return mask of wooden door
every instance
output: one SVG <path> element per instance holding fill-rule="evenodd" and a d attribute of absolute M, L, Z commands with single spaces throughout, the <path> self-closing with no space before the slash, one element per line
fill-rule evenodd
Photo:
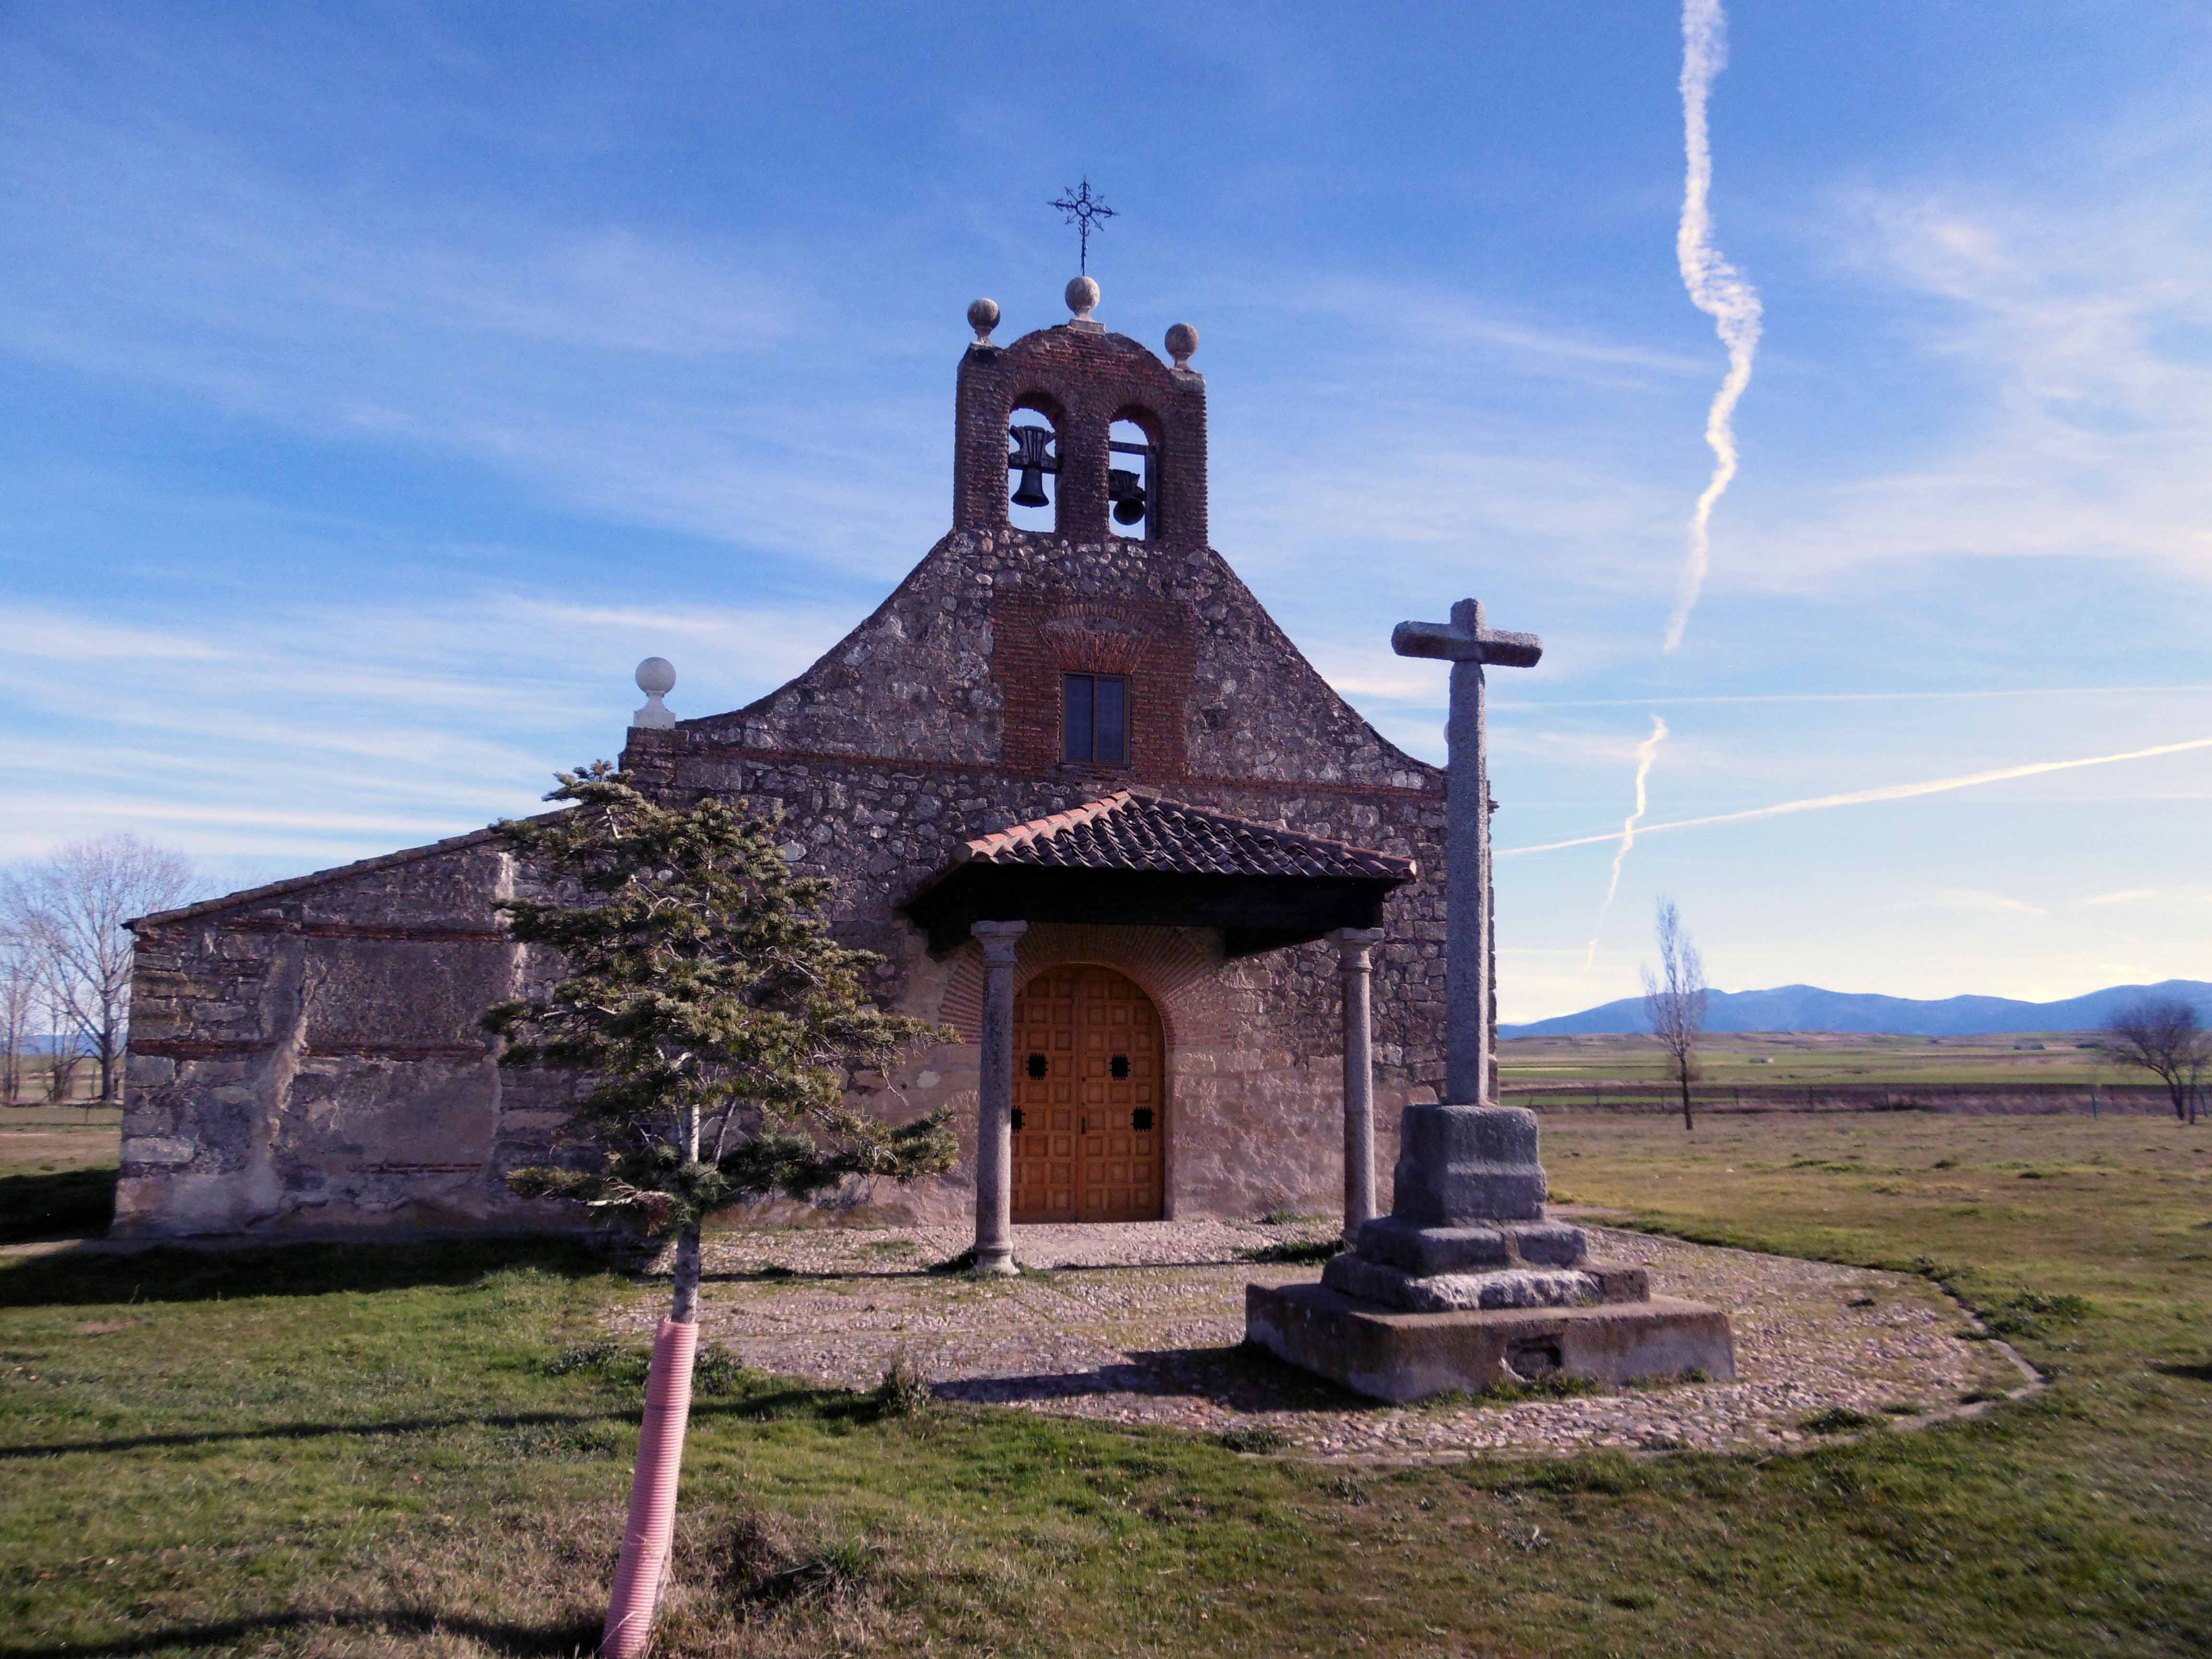
<path fill-rule="evenodd" d="M 1016 997 L 1012 1218 L 1018 1222 L 1157 1220 L 1163 1214 L 1164 1173 L 1164 1048 L 1158 1012 L 1141 989 L 1122 975 L 1095 965 L 1051 969 L 1030 981 Z"/>

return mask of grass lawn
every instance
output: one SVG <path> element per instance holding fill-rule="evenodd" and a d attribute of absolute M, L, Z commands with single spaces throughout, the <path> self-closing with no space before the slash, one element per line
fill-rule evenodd
<path fill-rule="evenodd" d="M 1935 1272 L 1992 1316 L 2057 1386 L 1978 1419 L 1783 1458 L 1666 1457 L 1373 1470 L 1243 1457 L 1211 1442 L 1019 1413 L 940 1407 L 914 1415 L 723 1369 L 696 1415 L 667 1650 L 691 1654 L 2178 1655 L 2212 1651 L 2212 1138 L 2152 1120 L 1890 1115 L 1749 1117 L 1685 1133 L 1662 1119 L 1550 1118 L 1547 1159 L 1563 1193 L 1690 1236 Z M 638 1407 L 637 1355 L 595 1348 L 605 1310 L 640 1291 L 569 1246 L 522 1244 L 16 1260 L 0 1274 L 0 1655 L 276 1653 L 565 1654 L 590 1648 L 616 1548 Z"/>

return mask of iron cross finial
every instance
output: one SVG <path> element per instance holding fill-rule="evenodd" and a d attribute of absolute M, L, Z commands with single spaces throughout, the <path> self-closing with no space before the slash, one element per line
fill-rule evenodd
<path fill-rule="evenodd" d="M 1085 176 L 1079 186 L 1048 204 L 1064 212 L 1066 222 L 1079 226 L 1079 274 L 1087 274 L 1087 242 L 1097 222 L 1115 216 L 1117 213 L 1103 201 L 1091 196 Z"/>

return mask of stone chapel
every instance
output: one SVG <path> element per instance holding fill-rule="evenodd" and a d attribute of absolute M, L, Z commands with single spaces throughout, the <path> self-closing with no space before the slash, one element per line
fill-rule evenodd
<path fill-rule="evenodd" d="M 736 712 L 672 720 L 655 692 L 629 732 L 620 763 L 643 788 L 671 801 L 720 794 L 781 817 L 795 866 L 834 878 L 838 935 L 881 955 L 877 989 L 884 1006 L 946 1024 L 960 1038 L 853 1086 L 886 1113 L 956 1107 L 966 1161 L 930 1182 L 842 1192 L 826 1207 L 856 1220 L 955 1221 L 975 1210 L 988 949 L 1012 1012 L 998 1099 L 1011 1089 L 1011 1219 L 1098 1222 L 1337 1210 L 1346 1182 L 1346 1047 L 1369 1036 L 1344 988 L 1371 982 L 1375 1159 L 1386 1210 L 1399 1107 L 1435 1098 L 1443 1074 L 1443 774 L 1387 743 L 1322 680 L 1209 542 L 1206 395 L 1188 325 L 1168 331 L 1168 361 L 1096 321 L 1097 284 L 1074 282 L 1068 321 L 995 344 L 998 307 L 979 300 L 957 375 L 951 527 L 872 614 L 797 678 Z M 531 883 L 486 830 L 139 920 L 117 1231 L 141 1236 L 363 1229 L 542 1229 L 572 1218 L 507 1191 L 507 1170 L 545 1161 L 567 1116 L 560 1080 L 500 1069 L 478 1016 L 544 967 L 506 937 L 495 904 Z"/>

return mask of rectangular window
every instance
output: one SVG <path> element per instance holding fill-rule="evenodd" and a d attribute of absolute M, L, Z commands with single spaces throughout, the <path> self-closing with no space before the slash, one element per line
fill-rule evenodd
<path fill-rule="evenodd" d="M 1064 677 L 1064 757 L 1067 761 L 1108 764 L 1127 763 L 1127 681 L 1126 677 L 1069 673 Z"/>

